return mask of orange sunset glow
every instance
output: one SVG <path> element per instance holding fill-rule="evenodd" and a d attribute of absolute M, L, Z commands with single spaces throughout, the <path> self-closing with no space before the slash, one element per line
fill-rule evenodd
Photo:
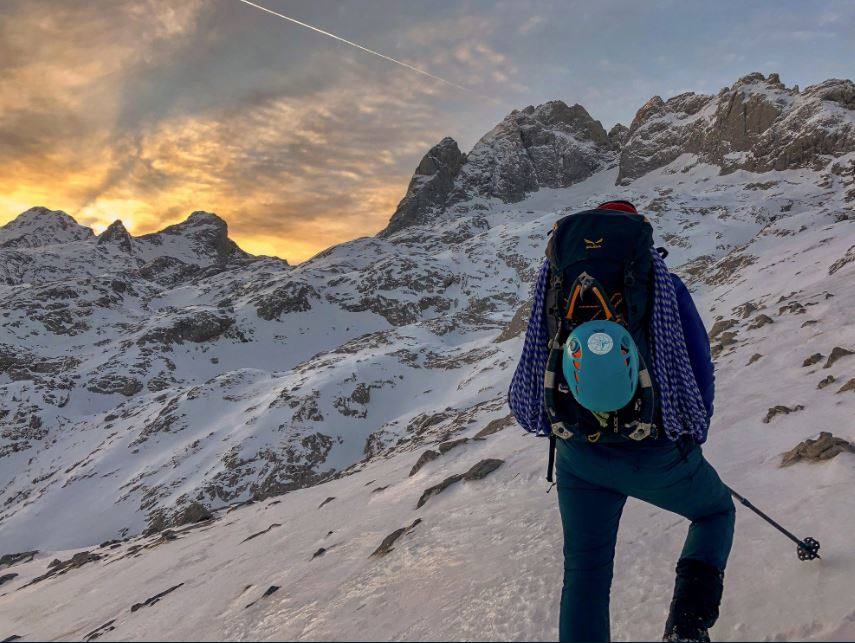
<path fill-rule="evenodd" d="M 181 220 L 194 210 L 214 211 L 229 222 L 231 236 L 250 253 L 278 255 L 296 263 L 333 244 L 380 231 L 391 216 L 421 155 L 447 132 L 450 115 L 439 112 L 434 104 L 456 90 L 384 62 L 364 61 L 365 56 L 236 2 L 146 0 L 142 2 L 10 2 L 0 8 L 0 66 L 5 90 L 0 97 L 0 225 L 34 205 L 63 210 L 98 232 L 119 218 L 133 235 L 148 233 Z M 439 29 L 420 32 L 416 44 L 426 50 L 460 34 Z M 468 64 L 470 74 L 501 61 L 495 58 Z M 472 59 L 468 49 L 458 55 Z"/>

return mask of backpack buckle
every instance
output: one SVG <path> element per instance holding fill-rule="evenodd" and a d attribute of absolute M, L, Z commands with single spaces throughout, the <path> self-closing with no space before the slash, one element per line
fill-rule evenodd
<path fill-rule="evenodd" d="M 642 440 L 650 436 L 652 432 L 652 425 L 649 423 L 638 423 L 637 428 L 628 434 L 628 437 L 633 440 L 638 441 Z"/>

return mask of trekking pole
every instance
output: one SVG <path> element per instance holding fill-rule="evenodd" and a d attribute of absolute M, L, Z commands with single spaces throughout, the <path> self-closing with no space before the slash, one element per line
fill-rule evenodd
<path fill-rule="evenodd" d="M 730 492 L 739 502 L 762 518 L 790 539 L 797 544 L 797 554 L 799 559 L 803 561 L 812 560 L 816 558 L 821 558 L 818 553 L 821 544 L 813 538 L 807 537 L 802 540 L 798 538 L 752 504 L 749 500 L 738 493 L 731 488 L 727 487 Z"/>

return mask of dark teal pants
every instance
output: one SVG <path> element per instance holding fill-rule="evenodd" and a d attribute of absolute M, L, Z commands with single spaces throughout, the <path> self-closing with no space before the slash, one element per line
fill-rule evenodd
<path fill-rule="evenodd" d="M 723 571 L 732 545 L 735 511 L 730 494 L 710 464 L 704 459 L 700 447 L 692 445 L 682 454 L 675 443 L 666 440 L 650 446 L 629 443 L 611 444 L 591 444 L 577 440 L 558 440 L 556 467 L 558 496 L 564 535 L 564 581 L 561 598 L 559 632 L 561 641 L 610 641 L 609 601 L 616 541 L 621 514 L 628 495 L 688 518 L 692 522 L 680 557 L 700 560 L 713 565 Z M 662 596 L 663 604 L 671 599 Z"/>

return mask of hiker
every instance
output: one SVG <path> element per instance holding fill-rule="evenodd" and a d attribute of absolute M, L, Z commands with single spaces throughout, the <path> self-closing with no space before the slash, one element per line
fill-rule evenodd
<path fill-rule="evenodd" d="M 713 412 L 714 378 L 708 335 L 687 289 L 677 276 L 669 273 L 664 262 L 667 250 L 654 248 L 651 225 L 629 201 L 617 200 L 561 219 L 553 227 L 537 280 L 521 358 L 509 387 L 508 403 L 519 424 L 529 432 L 549 437 L 550 447 L 547 480 L 552 481 L 553 464 L 557 473 L 558 500 L 564 535 L 564 579 L 560 605 L 559 632 L 561 641 L 610 641 L 609 602 L 618 525 L 627 497 L 632 496 L 690 519 L 691 523 L 676 570 L 675 586 L 663 637 L 664 641 L 709 641 L 708 631 L 718 619 L 725 565 L 732 545 L 735 511 L 729 491 L 701 453 Z"/>

